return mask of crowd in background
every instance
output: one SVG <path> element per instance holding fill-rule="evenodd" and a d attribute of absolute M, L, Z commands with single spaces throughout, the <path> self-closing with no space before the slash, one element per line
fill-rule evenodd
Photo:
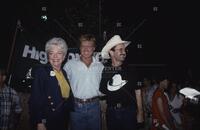
<path fill-rule="evenodd" d="M 174 78 L 169 80 L 169 84 L 168 88 L 164 91 L 164 93 L 167 97 L 169 110 L 171 114 L 171 119 L 173 122 L 175 126 L 175 130 L 198 130 L 200 127 L 198 123 L 200 113 L 199 108 L 200 106 L 199 101 L 195 101 L 191 99 L 187 98 L 185 98 L 180 92 L 179 94 L 179 90 L 186 87 L 195 88 L 196 90 L 200 90 L 200 87 L 199 80 L 192 81 L 186 80 L 180 80 L 179 81 L 177 77 Z M 155 77 L 144 77 L 142 86 L 144 111 L 145 115 L 145 128 L 143 128 L 143 130 L 147 130 L 151 129 L 152 125 L 154 125 L 152 119 L 152 102 L 156 101 L 152 98 L 159 84 Z"/>

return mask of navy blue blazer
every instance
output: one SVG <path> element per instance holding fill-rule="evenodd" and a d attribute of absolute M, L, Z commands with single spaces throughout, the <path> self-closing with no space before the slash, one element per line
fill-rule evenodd
<path fill-rule="evenodd" d="M 62 96 L 59 84 L 52 67 L 48 64 L 49 65 L 44 65 L 38 66 L 33 69 L 32 74 L 33 79 L 31 89 L 31 94 L 29 100 L 29 109 L 31 122 L 36 125 L 38 123 L 48 123 L 48 121 L 53 121 L 50 123 L 62 122 L 66 117 L 70 111 L 73 107 L 73 98 L 72 91 L 70 91 L 70 97 L 66 99 L 62 98 Z M 62 69 L 62 71 L 65 77 L 68 82 L 69 83 L 66 72 Z"/>

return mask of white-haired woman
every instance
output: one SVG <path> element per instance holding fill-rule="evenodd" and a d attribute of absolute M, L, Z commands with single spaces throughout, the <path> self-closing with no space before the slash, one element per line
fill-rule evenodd
<path fill-rule="evenodd" d="M 29 101 L 29 106 L 32 128 L 38 130 L 66 130 L 68 126 L 67 125 L 68 120 L 69 112 L 72 108 L 72 95 L 70 86 L 68 81 L 66 72 L 62 69 L 62 64 L 64 60 L 67 53 L 68 48 L 66 43 L 64 39 L 55 37 L 46 42 L 45 48 L 46 54 L 47 52 L 49 64 L 45 65 L 41 65 L 34 68 L 32 73 L 33 79 L 33 80 L 31 88 L 31 95 Z"/>

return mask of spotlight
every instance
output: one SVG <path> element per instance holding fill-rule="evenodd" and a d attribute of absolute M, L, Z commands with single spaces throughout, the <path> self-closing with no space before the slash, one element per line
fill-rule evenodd
<path fill-rule="evenodd" d="M 41 18 L 43 21 L 47 21 L 48 19 L 47 15 L 42 15 Z"/>
<path fill-rule="evenodd" d="M 41 9 L 42 13 L 41 11 L 42 15 L 41 13 L 41 20 L 46 21 L 48 20 L 47 13 L 47 7 L 46 6 L 42 6 Z"/>

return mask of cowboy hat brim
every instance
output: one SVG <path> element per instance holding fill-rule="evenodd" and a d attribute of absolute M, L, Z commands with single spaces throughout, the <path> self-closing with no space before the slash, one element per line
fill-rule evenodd
<path fill-rule="evenodd" d="M 107 89 L 110 91 L 114 91 L 118 90 L 126 84 L 127 82 L 128 81 L 124 80 L 120 83 L 122 84 L 114 85 L 110 85 L 108 81 L 107 85 Z"/>

